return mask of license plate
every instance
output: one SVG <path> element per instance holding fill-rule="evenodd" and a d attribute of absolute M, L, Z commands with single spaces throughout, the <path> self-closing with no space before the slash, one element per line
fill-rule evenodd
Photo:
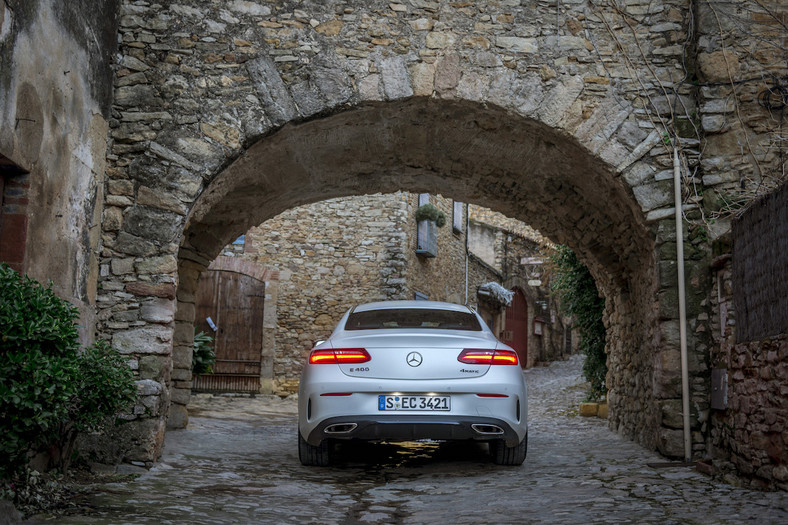
<path fill-rule="evenodd" d="M 380 395 L 378 404 L 379 411 L 450 411 L 450 396 L 401 395 Z"/>

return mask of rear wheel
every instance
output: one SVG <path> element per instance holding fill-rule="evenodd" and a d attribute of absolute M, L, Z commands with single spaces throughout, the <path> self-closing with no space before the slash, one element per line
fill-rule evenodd
<path fill-rule="evenodd" d="M 309 444 L 302 436 L 300 430 L 298 432 L 299 456 L 299 460 L 303 465 L 312 466 L 328 466 L 330 462 L 331 450 L 331 445 L 328 439 L 322 440 L 320 444 L 316 446 Z"/>
<path fill-rule="evenodd" d="M 495 463 L 499 465 L 518 466 L 524 462 L 527 454 L 527 447 L 528 435 L 526 434 L 522 441 L 517 445 L 513 447 L 507 446 L 505 440 L 497 440 L 490 443 L 491 452 Z"/>

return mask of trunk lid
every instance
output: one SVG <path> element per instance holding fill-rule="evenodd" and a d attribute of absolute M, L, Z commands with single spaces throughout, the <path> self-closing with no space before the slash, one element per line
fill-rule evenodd
<path fill-rule="evenodd" d="M 448 331 L 430 330 L 422 334 L 403 334 L 396 330 L 376 330 L 374 334 L 368 332 L 343 336 L 340 341 L 333 341 L 335 348 L 365 348 L 372 358 L 369 362 L 358 364 L 346 364 L 338 365 L 347 376 L 381 379 L 402 379 L 415 380 L 472 378 L 482 376 L 489 370 L 489 365 L 472 365 L 459 362 L 457 358 L 465 348 L 495 348 L 497 343 L 494 339 L 477 335 L 466 335 Z"/>

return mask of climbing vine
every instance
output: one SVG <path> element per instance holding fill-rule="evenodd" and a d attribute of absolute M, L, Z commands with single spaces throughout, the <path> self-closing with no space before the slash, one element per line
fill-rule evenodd
<path fill-rule="evenodd" d="M 573 317 L 574 325 L 578 330 L 580 338 L 579 347 L 586 357 L 583 367 L 583 374 L 590 384 L 589 399 L 600 399 L 607 393 L 606 382 L 607 366 L 605 348 L 606 333 L 603 321 L 605 302 L 598 292 L 595 281 L 588 270 L 578 259 L 574 252 L 566 246 L 558 245 L 551 259 L 552 267 L 551 288 L 558 297 L 562 312 Z"/>

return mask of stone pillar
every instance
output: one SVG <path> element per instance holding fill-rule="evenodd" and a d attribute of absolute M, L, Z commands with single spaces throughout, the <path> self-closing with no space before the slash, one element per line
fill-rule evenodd
<path fill-rule="evenodd" d="M 684 457 L 682 405 L 681 366 L 678 308 L 678 301 L 675 221 L 671 219 L 661 221 L 658 228 L 658 303 L 659 321 L 657 337 L 659 343 L 654 358 L 654 396 L 657 406 L 660 427 L 657 436 L 657 448 L 664 455 L 671 457 Z M 693 457 L 700 457 L 705 453 L 709 402 L 708 398 L 710 375 L 708 363 L 709 355 L 708 333 L 709 309 L 708 295 L 711 288 L 710 269 L 710 255 L 702 227 L 695 222 L 685 221 L 685 260 L 684 267 L 686 282 L 688 364 L 690 380 L 690 413 Z"/>
<path fill-rule="evenodd" d="M 207 263 L 187 248 L 182 248 L 179 254 L 180 260 L 178 275 L 179 281 L 177 296 L 177 312 L 175 318 L 175 328 L 173 336 L 172 357 L 172 377 L 169 385 L 171 393 L 171 402 L 167 419 L 167 428 L 172 429 L 185 428 L 188 423 L 188 414 L 187 407 L 190 398 L 192 382 L 192 365 L 194 330 L 194 320 L 196 305 L 196 293 L 200 274 L 207 269 Z"/>

